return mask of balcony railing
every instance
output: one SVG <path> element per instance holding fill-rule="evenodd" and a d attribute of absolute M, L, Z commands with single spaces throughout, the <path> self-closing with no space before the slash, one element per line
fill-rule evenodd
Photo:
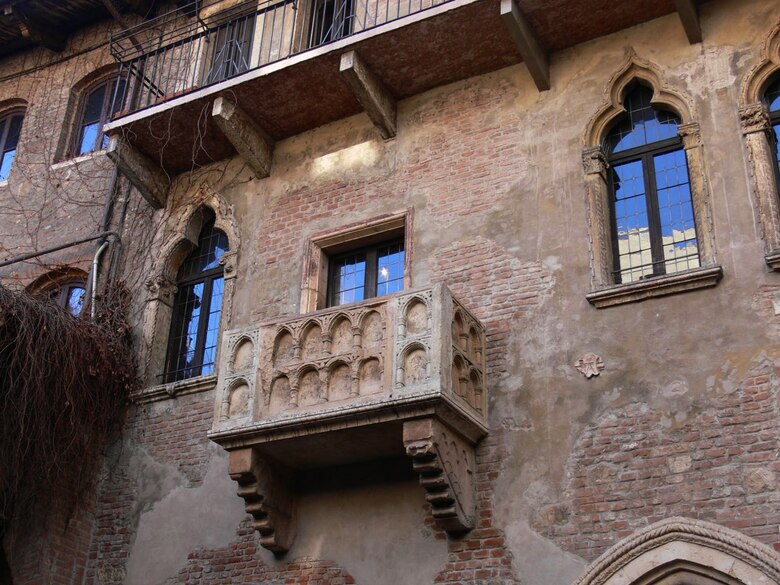
<path fill-rule="evenodd" d="M 247 0 L 217 12 L 223 1 L 206 8 L 174 11 L 121 32 L 110 39 L 111 50 L 120 67 L 120 75 L 128 81 L 120 86 L 113 99 L 112 111 L 116 118 L 224 81 L 258 68 L 444 3 L 451 0 Z"/>

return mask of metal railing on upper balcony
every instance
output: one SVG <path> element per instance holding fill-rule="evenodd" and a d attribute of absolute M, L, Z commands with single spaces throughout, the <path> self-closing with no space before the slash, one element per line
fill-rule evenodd
<path fill-rule="evenodd" d="M 247 0 L 236 3 L 223 0 L 207 6 L 201 6 L 201 2 L 194 2 L 185 9 L 178 9 L 110 36 L 111 53 L 119 64 L 119 75 L 128 82 L 118 85 L 112 109 L 115 118 L 153 106 L 194 91 L 232 78 L 246 72 L 450 1 L 450 0 Z"/>

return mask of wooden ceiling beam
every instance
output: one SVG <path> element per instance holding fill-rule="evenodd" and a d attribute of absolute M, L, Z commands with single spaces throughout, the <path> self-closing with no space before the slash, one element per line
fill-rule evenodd
<path fill-rule="evenodd" d="M 67 42 L 67 35 L 60 31 L 43 22 L 30 10 L 21 8 L 20 5 L 15 4 L 4 8 L 4 14 L 8 15 L 12 14 L 17 20 L 22 36 L 47 48 L 56 52 L 60 52 L 65 49 Z"/>
<path fill-rule="evenodd" d="M 695 0 L 674 0 L 676 9 L 690 44 L 701 43 L 703 39 L 698 9 Z"/>
<path fill-rule="evenodd" d="M 548 57 L 533 28 L 514 0 L 501 0 L 500 9 L 501 17 L 511 36 L 539 91 L 549 90 L 551 86 L 550 79 Z"/>

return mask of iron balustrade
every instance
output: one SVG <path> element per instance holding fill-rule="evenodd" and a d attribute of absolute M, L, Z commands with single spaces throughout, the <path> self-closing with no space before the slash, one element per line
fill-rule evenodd
<path fill-rule="evenodd" d="M 119 75 L 128 81 L 121 89 L 118 83 L 112 109 L 115 119 L 235 77 L 246 72 L 427 9 L 452 0 L 246 0 L 215 13 L 220 3 L 202 9 L 197 1 L 184 9 L 175 10 L 110 36 L 111 53 L 119 64 Z"/>

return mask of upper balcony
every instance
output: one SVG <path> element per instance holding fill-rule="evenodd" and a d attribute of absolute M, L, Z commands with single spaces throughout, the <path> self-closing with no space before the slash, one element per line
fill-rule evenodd
<path fill-rule="evenodd" d="M 404 456 L 411 456 L 436 518 L 445 530 L 462 531 L 474 526 L 473 476 L 475 443 L 487 433 L 487 395 L 484 370 L 485 338 L 483 326 L 442 284 L 429 288 L 264 323 L 254 328 L 225 332 L 221 350 L 215 416 L 210 438 L 230 451 L 230 474 L 239 484 L 264 546 L 279 552 L 288 549 L 292 539 L 293 504 L 289 477 L 302 470 Z"/>
<path fill-rule="evenodd" d="M 114 159 L 151 162 L 169 176 L 240 153 L 261 177 L 269 173 L 273 144 L 277 141 L 366 110 L 385 139 L 395 134 L 395 102 L 441 85 L 524 61 L 539 90 L 551 86 L 546 54 L 670 13 L 677 7 L 691 41 L 695 38 L 698 21 L 696 0 L 649 0 L 628 3 L 594 0 L 218 0 L 204 7 L 196 3 L 189 12 L 175 11 L 122 32 L 111 39 L 111 48 L 126 82 L 115 98 L 113 119 L 104 127 L 107 133 L 120 137 L 131 153 Z M 232 103 L 213 103 L 221 96 Z"/>

